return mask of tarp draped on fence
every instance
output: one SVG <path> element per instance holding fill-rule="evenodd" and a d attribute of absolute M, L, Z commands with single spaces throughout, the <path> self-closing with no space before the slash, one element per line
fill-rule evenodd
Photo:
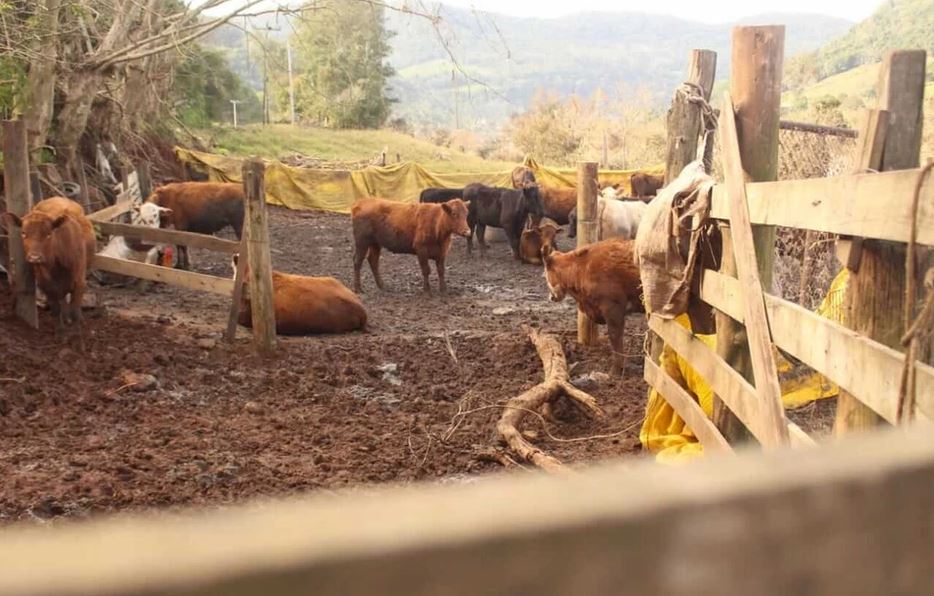
<path fill-rule="evenodd" d="M 314 169 L 287 166 L 277 161 L 266 162 L 265 189 L 267 202 L 293 209 L 317 209 L 348 214 L 354 200 L 367 196 L 378 196 L 405 202 L 417 202 L 421 190 L 428 187 L 459 188 L 474 182 L 495 186 L 511 187 L 511 171 L 497 172 L 441 174 L 428 171 L 416 162 L 405 162 L 382 167 L 374 166 L 355 171 Z M 241 159 L 175 147 L 175 153 L 179 161 L 207 174 L 211 181 L 241 182 Z M 557 187 L 574 187 L 576 183 L 576 170 L 543 167 L 527 156 L 522 164 L 531 168 L 540 184 Z M 601 170 L 598 175 L 600 182 L 606 184 L 622 184 L 626 194 L 631 193 L 630 177 L 637 172 L 656 174 L 663 173 L 663 166 L 640 170 Z"/>

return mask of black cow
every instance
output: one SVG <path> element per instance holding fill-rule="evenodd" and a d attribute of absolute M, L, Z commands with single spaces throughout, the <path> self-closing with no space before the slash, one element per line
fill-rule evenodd
<path fill-rule="evenodd" d="M 463 199 L 464 188 L 458 188 L 452 189 L 444 188 L 426 188 L 420 193 L 419 202 L 422 203 L 443 203 L 456 198 Z"/>
<path fill-rule="evenodd" d="M 468 240 L 468 252 L 472 252 L 472 237 L 476 236 L 482 257 L 487 248 L 484 238 L 486 226 L 502 228 L 508 239 L 515 258 L 520 259 L 519 245 L 522 232 L 529 214 L 540 218 L 544 213 L 537 186 L 528 186 L 522 189 L 512 189 L 497 187 L 490 187 L 478 183 L 465 186 L 463 199 L 469 203 L 468 222 L 472 233 Z"/>

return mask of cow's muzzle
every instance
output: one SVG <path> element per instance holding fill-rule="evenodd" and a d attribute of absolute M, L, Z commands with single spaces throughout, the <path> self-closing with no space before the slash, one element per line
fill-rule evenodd
<path fill-rule="evenodd" d="M 26 256 L 27 263 L 32 264 L 41 264 L 43 261 L 42 255 L 40 254 L 31 253 Z"/>

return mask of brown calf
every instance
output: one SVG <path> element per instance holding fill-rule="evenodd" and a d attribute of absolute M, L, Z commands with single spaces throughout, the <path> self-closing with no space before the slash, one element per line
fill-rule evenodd
<path fill-rule="evenodd" d="M 161 216 L 161 227 L 171 226 L 178 230 L 206 234 L 212 234 L 228 226 L 232 227 L 239 240 L 241 236 L 244 217 L 244 197 L 242 184 L 236 183 L 198 182 L 184 182 L 164 185 L 156 189 L 147 201 L 172 211 Z M 190 266 L 187 247 L 179 246 L 178 251 L 180 267 L 187 270 Z"/>
<path fill-rule="evenodd" d="M 311 277 L 288 274 L 272 271 L 273 297 L 277 335 L 302 335 L 332 333 L 344 333 L 365 328 L 367 320 L 367 314 L 358 296 L 333 277 Z M 252 326 L 251 303 L 248 288 L 245 284 L 240 303 L 238 319 L 239 324 L 248 327 Z"/>
<path fill-rule="evenodd" d="M 607 325 L 609 340 L 614 353 L 613 372 L 618 374 L 625 371 L 624 341 L 625 321 L 628 312 L 643 310 L 641 299 L 641 280 L 638 268 L 633 259 L 634 242 L 629 240 L 611 239 L 588 245 L 567 253 L 556 252 L 546 247 L 543 251 L 545 275 L 552 301 L 561 302 L 567 294 L 572 296 L 582 311 L 594 322 Z"/>
<path fill-rule="evenodd" d="M 352 224 L 355 244 L 354 261 L 354 291 L 361 292 L 360 273 L 364 258 L 368 260 L 378 287 L 381 291 L 384 287 L 379 271 L 380 249 L 385 248 L 391 252 L 417 255 L 422 272 L 425 292 L 430 292 L 429 276 L 430 272 L 429 260 L 435 260 L 441 293 L 446 291 L 444 262 L 454 234 L 466 237 L 471 233 L 467 222 L 468 204 L 458 198 L 439 204 L 426 203 L 414 204 L 405 204 L 378 198 L 367 198 L 356 201 L 351 209 Z"/>
<path fill-rule="evenodd" d="M 555 238 L 557 234 L 562 232 L 562 228 L 552 220 L 545 218 L 538 225 L 534 225 L 530 221 L 521 236 L 519 248 L 520 254 L 520 258 L 523 262 L 533 264 L 542 264 L 542 259 L 541 255 L 544 245 L 549 247 L 549 251 L 555 249 Z"/>
<path fill-rule="evenodd" d="M 574 188 L 563 188 L 549 187 L 539 184 L 539 194 L 545 216 L 553 220 L 562 226 L 568 224 L 568 216 L 571 210 L 575 208 L 577 203 L 577 190 Z"/>
<path fill-rule="evenodd" d="M 79 204 L 64 197 L 53 197 L 37 203 L 29 213 L 21 218 L 11 213 L 4 213 L 3 218 L 7 225 L 13 224 L 21 228 L 26 260 L 33 268 L 38 286 L 46 296 L 51 312 L 56 318 L 56 335 L 62 331 L 66 321 L 76 323 L 81 349 L 85 349 L 81 330 L 81 305 L 86 286 L 86 275 L 96 248 L 95 236 L 90 221 L 85 217 L 83 208 Z"/>

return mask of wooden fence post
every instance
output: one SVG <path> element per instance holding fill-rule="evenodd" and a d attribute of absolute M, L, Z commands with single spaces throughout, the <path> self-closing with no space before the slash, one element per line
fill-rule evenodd
<path fill-rule="evenodd" d="M 26 128 L 22 119 L 3 121 L 3 144 L 5 192 L 8 211 L 22 217 L 32 208 L 30 174 Z M 8 229 L 11 284 L 15 293 L 15 314 L 33 328 L 38 328 L 38 318 L 35 280 L 32 268 L 27 265 L 20 230 L 17 226 L 10 224 Z"/>
<path fill-rule="evenodd" d="M 703 119 L 700 107 L 689 102 L 687 97 L 677 92 L 667 115 L 667 153 L 665 183 L 669 183 L 677 177 L 686 165 L 696 159 L 699 137 L 703 130 Z M 686 82 L 699 88 L 705 100 L 709 102 L 716 73 L 717 53 L 710 50 L 691 50 L 688 75 Z"/>
<path fill-rule="evenodd" d="M 777 179 L 781 85 L 784 51 L 784 25 L 733 28 L 731 66 L 731 95 L 735 108 L 737 131 L 743 169 L 749 182 L 769 181 Z M 717 353 L 750 382 L 754 382 L 751 361 L 744 327 L 725 314 L 717 312 Z M 753 226 L 753 232 L 757 263 L 763 291 L 769 292 L 771 288 L 775 237 L 774 227 Z M 749 432 L 719 398 L 714 396 L 714 422 L 728 440 L 735 443 L 750 438 Z M 723 258 L 720 271 L 732 277 L 737 275 L 730 228 L 723 226 Z"/>
<path fill-rule="evenodd" d="M 902 319 L 903 305 L 906 289 L 905 270 L 906 248 L 904 244 L 866 239 L 861 244 L 858 266 L 851 274 L 845 298 L 845 324 L 852 329 L 896 350 L 903 351 L 900 339 L 905 330 Z M 894 51 L 887 55 L 882 65 L 877 91 L 879 108 L 888 112 L 888 122 L 879 170 L 885 171 L 919 167 L 925 78 L 926 54 L 923 50 Z M 842 391 L 838 399 L 834 431 L 839 435 L 852 431 L 869 429 L 881 424 L 882 420 L 875 412 Z"/>
<path fill-rule="evenodd" d="M 580 247 L 598 241 L 597 206 L 597 181 L 598 165 L 594 162 L 581 162 L 578 166 L 577 193 L 577 246 Z M 578 310 L 578 341 L 583 345 L 592 345 L 596 340 L 597 334 L 595 325 L 582 311 Z"/>
<path fill-rule="evenodd" d="M 700 136 L 703 132 L 703 114 L 700 106 L 689 102 L 686 96 L 676 91 L 667 118 L 667 151 L 665 181 L 666 185 L 676 178 L 687 164 L 695 160 Z M 695 49 L 690 52 L 689 65 L 686 83 L 697 86 L 706 101 L 709 101 L 716 73 L 717 53 L 712 51 Z M 649 350 L 651 359 L 658 363 L 665 343 L 655 333 L 649 330 Z M 706 148 L 706 152 L 713 152 L 713 141 Z"/>
<path fill-rule="evenodd" d="M 272 272 L 268 225 L 264 189 L 264 173 L 265 167 L 261 159 L 255 157 L 244 161 L 242 168 L 242 175 L 245 197 L 245 221 L 249 270 L 249 288 L 251 300 L 252 324 L 254 343 L 259 353 L 265 356 L 271 355 L 275 348 L 275 314 L 273 301 Z"/>
<path fill-rule="evenodd" d="M 42 186 L 39 171 L 37 170 L 31 170 L 29 174 L 30 186 L 30 191 L 33 205 L 41 201 L 45 198 L 42 191 Z"/>
<path fill-rule="evenodd" d="M 138 183 L 142 197 L 143 202 L 151 195 L 152 191 L 151 166 L 150 162 L 145 160 L 137 164 L 137 169 Z"/>

